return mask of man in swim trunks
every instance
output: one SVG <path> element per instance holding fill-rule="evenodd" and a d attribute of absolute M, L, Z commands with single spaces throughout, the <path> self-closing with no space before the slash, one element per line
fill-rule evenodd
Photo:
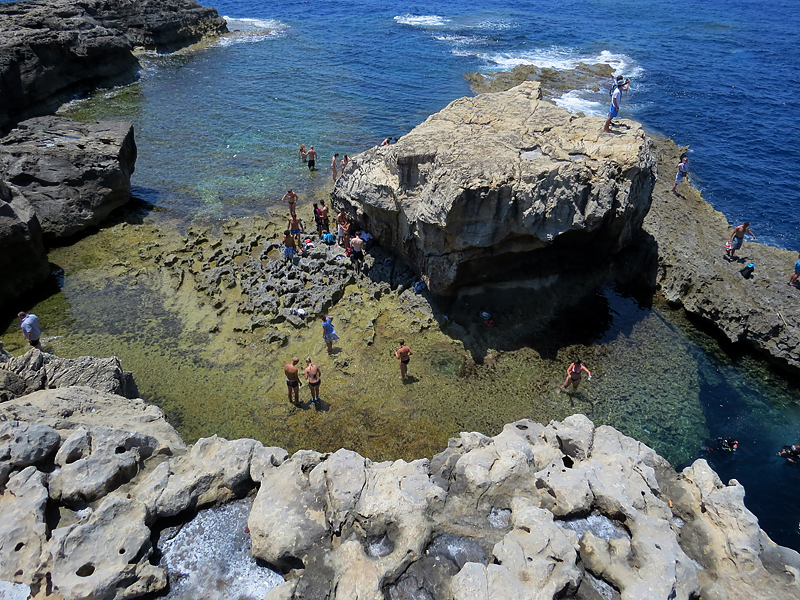
<path fill-rule="evenodd" d="M 323 198 L 320 202 L 320 217 L 322 220 L 324 229 L 327 233 L 330 229 L 329 224 L 329 208 L 326 204 Z"/>
<path fill-rule="evenodd" d="M 296 193 L 294 193 L 292 189 L 289 189 L 286 194 L 282 197 L 281 201 L 288 201 L 290 213 L 292 217 L 296 217 L 296 204 L 298 197 Z"/>
<path fill-rule="evenodd" d="M 357 274 L 361 274 L 361 271 L 364 259 L 364 254 L 363 250 L 364 246 L 364 241 L 359 236 L 359 232 L 356 232 L 355 236 L 350 241 L 350 245 L 352 249 L 352 253 L 350 257 L 351 261 L 353 264 Z"/>
<path fill-rule="evenodd" d="M 282 242 L 284 246 L 284 256 L 290 263 L 293 259 L 295 254 L 296 249 L 295 238 L 290 231 L 289 229 L 285 230 L 283 235 Z"/>
<path fill-rule="evenodd" d="M 736 250 L 742 247 L 745 234 L 748 234 L 752 236 L 755 241 L 756 237 L 755 235 L 750 229 L 750 224 L 748 220 L 741 225 L 735 227 L 729 240 L 730 248 L 726 249 L 726 253 L 730 259 L 734 259 Z"/>
<path fill-rule="evenodd" d="M 308 166 L 309 170 L 315 170 L 315 161 L 317 156 L 317 152 L 315 150 L 313 145 L 310 145 L 309 150 L 306 155 L 308 160 L 307 161 Z"/>
<path fill-rule="evenodd" d="M 297 246 L 299 250 L 301 239 L 301 234 L 304 233 L 304 224 L 302 220 L 298 217 L 296 215 L 292 215 L 288 222 L 287 226 L 291 234 L 296 237 Z"/>
<path fill-rule="evenodd" d="M 571 382 L 573 387 L 573 391 L 577 391 L 581 378 L 583 370 L 588 374 L 588 379 L 591 380 L 591 372 L 582 364 L 580 359 L 576 359 L 573 363 L 570 364 L 567 370 L 567 376 L 565 382 L 558 391 L 560 394 L 562 390 L 566 390 Z"/>
<path fill-rule="evenodd" d="M 788 283 L 790 285 L 795 285 L 797 281 L 800 276 L 800 253 L 798 256 L 798 260 L 795 264 L 794 268 L 794 272 L 791 274 L 790 279 Z"/>
<path fill-rule="evenodd" d="M 672 190 L 671 190 L 673 194 L 677 195 L 677 186 L 682 180 L 688 176 L 688 157 L 683 157 L 677 166 L 677 172 L 674 184 Z"/>
<path fill-rule="evenodd" d="M 311 358 L 307 356 L 306 361 L 306 366 L 304 370 L 304 375 L 308 383 L 311 394 L 311 402 L 313 403 L 319 401 L 319 392 L 321 381 L 321 371 L 320 367 L 312 363 Z"/>
<path fill-rule="evenodd" d="M 288 392 L 288 398 L 290 403 L 296 406 L 300 404 L 299 399 L 299 391 L 300 383 L 297 364 L 299 363 L 299 358 L 293 356 L 292 362 L 284 367 Z M 294 393 L 294 401 L 292 397 Z"/>
<path fill-rule="evenodd" d="M 618 76 L 611 97 L 611 104 L 608 117 L 604 127 L 604 132 L 610 132 L 610 127 L 614 118 L 618 115 L 620 104 L 621 91 L 627 91 L 630 83 L 630 79 L 623 81 L 622 76 Z"/>
<path fill-rule="evenodd" d="M 404 339 L 399 339 L 400 348 L 395 351 L 395 356 L 400 362 L 400 379 L 405 381 L 407 373 L 407 366 L 410 360 L 410 357 L 413 353 L 410 347 L 406 346 Z"/>

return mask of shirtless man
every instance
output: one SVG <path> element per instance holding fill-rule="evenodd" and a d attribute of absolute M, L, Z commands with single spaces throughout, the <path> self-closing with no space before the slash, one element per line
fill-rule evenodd
<path fill-rule="evenodd" d="M 289 206 L 289 210 L 292 217 L 296 216 L 296 203 L 298 199 L 298 195 L 294 193 L 292 189 L 289 189 L 286 194 L 282 197 L 281 201 L 288 201 Z"/>
<path fill-rule="evenodd" d="M 573 391 L 577 391 L 579 384 L 581 380 L 582 372 L 586 372 L 590 381 L 591 379 L 591 372 L 582 364 L 580 359 L 576 359 L 573 363 L 570 364 L 567 370 L 567 376 L 565 382 L 558 391 L 559 394 L 563 390 L 567 390 L 570 383 L 572 383 Z"/>
<path fill-rule="evenodd" d="M 304 224 L 302 220 L 298 217 L 296 215 L 292 215 L 288 222 L 287 226 L 290 232 L 296 238 L 298 249 L 300 245 L 300 241 L 301 233 L 304 233 Z"/>
<path fill-rule="evenodd" d="M 332 178 L 335 181 L 338 175 L 337 168 L 338 162 L 338 158 L 339 154 L 335 153 L 333 157 L 331 162 Z"/>
<path fill-rule="evenodd" d="M 320 367 L 312 363 L 311 358 L 307 356 L 306 361 L 306 366 L 304 370 L 304 375 L 308 383 L 311 394 L 311 403 L 316 402 L 320 400 L 319 396 L 319 392 L 321 381 L 321 371 Z"/>
<path fill-rule="evenodd" d="M 361 271 L 364 259 L 364 255 L 363 251 L 364 245 L 364 241 L 359 236 L 359 232 L 356 232 L 356 235 L 350 241 L 350 245 L 353 251 L 350 258 L 357 274 L 361 274 Z"/>
<path fill-rule="evenodd" d="M 311 144 L 309 150 L 306 155 L 307 157 L 307 162 L 309 170 L 315 170 L 315 161 L 317 156 L 317 152 Z"/>
<path fill-rule="evenodd" d="M 410 357 L 413 353 L 410 347 L 406 346 L 404 339 L 399 339 L 400 348 L 395 351 L 395 356 L 400 362 L 400 379 L 405 381 L 407 373 L 407 366 L 410 360 Z"/>
<path fill-rule="evenodd" d="M 284 368 L 288 390 L 288 398 L 290 403 L 296 406 L 300 404 L 299 399 L 299 391 L 300 383 L 297 364 L 299 363 L 299 358 L 293 356 L 291 364 L 286 364 Z"/>
<path fill-rule="evenodd" d="M 282 238 L 282 242 L 284 247 L 284 257 L 287 261 L 292 262 L 296 251 L 296 245 L 295 238 L 289 229 L 285 230 Z"/>
<path fill-rule="evenodd" d="M 320 201 L 320 217 L 322 221 L 325 231 L 328 232 L 330 228 L 329 225 L 329 208 L 326 204 L 324 199 Z"/>
<path fill-rule="evenodd" d="M 343 208 L 337 215 L 337 244 L 346 248 L 349 240 L 349 219 Z"/>
<path fill-rule="evenodd" d="M 755 241 L 756 237 L 755 235 L 750 229 L 750 224 L 748 220 L 741 225 L 735 227 L 729 240 L 730 248 L 726 249 L 726 253 L 730 259 L 734 259 L 736 250 L 741 248 L 745 234 L 748 234 L 752 236 Z"/>

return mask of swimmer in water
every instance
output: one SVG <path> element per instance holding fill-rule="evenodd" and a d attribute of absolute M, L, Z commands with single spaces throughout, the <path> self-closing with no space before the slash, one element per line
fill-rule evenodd
<path fill-rule="evenodd" d="M 567 376 L 564 383 L 558 391 L 559 394 L 562 390 L 567 390 L 570 383 L 573 385 L 573 391 L 577 391 L 580 382 L 582 377 L 582 372 L 586 372 L 589 380 L 591 380 L 591 372 L 582 364 L 580 359 L 576 359 L 573 363 L 570 364 L 567 370 Z"/>

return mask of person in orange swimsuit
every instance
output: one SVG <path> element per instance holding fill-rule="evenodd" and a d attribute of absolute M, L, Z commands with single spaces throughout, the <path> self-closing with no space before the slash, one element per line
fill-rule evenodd
<path fill-rule="evenodd" d="M 572 391 L 577 391 L 582 376 L 582 372 L 586 372 L 590 381 L 591 379 L 591 372 L 582 364 L 580 359 L 576 359 L 573 363 L 570 364 L 567 370 L 567 376 L 564 383 L 557 392 L 560 394 L 562 390 L 566 390 L 571 382 L 574 390 Z"/>

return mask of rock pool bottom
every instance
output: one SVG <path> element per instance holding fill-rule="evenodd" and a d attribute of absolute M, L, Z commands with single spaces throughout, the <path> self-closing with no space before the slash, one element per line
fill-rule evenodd
<path fill-rule="evenodd" d="M 228 438 L 249 437 L 293 451 L 304 447 L 328 452 L 344 446 L 377 460 L 431 456 L 462 430 L 496 434 L 505 423 L 527 417 L 544 423 L 582 411 L 598 425 L 608 424 L 654 448 L 678 467 L 699 456 L 699 449 L 717 436 L 735 436 L 741 443 L 735 456 L 707 455 L 724 480 L 736 477 L 747 489 L 747 505 L 758 515 L 762 527 L 780 544 L 800 549 L 800 506 L 791 500 L 800 494 L 800 470 L 785 466 L 776 455 L 782 444 L 796 442 L 800 433 L 797 385 L 775 374 L 759 360 L 723 352 L 715 341 L 688 323 L 679 311 L 644 305 L 612 288 L 601 289 L 559 319 L 553 330 L 509 347 L 505 337 L 525 312 L 524 293 L 515 311 L 490 305 L 477 308 L 492 312 L 496 327 L 481 330 L 480 338 L 488 350 L 480 358 L 467 352 L 462 342 L 411 310 L 401 310 L 396 293 L 374 298 L 364 283 L 348 286 L 343 299 L 331 309 L 341 339 L 327 356 L 318 322 L 296 330 L 285 322 L 278 327 L 288 335 L 288 345 L 270 344 L 264 328 L 242 332 L 230 310 L 204 301 L 188 285 L 176 289 L 173 281 L 154 266 L 152 255 L 178 242 L 178 231 L 148 217 L 142 225 L 122 220 L 68 247 L 53 250 L 49 259 L 66 271 L 60 291 L 31 308 L 44 324 L 44 349 L 61 356 L 119 356 L 124 368 L 133 372 L 142 397 L 161 406 L 187 442 L 215 434 Z M 309 355 L 323 370 L 320 407 L 310 406 L 308 388 L 301 388 L 302 410 L 289 406 L 282 368 L 292 357 Z M 576 393 L 558 394 L 568 363 L 579 355 L 594 374 Z M 390 354 L 400 336 L 414 349 L 407 383 L 399 382 L 397 361 Z M 16 321 L 10 315 L 1 341 L 16 355 L 25 351 Z M 472 329 L 484 327 L 477 317 Z"/>

